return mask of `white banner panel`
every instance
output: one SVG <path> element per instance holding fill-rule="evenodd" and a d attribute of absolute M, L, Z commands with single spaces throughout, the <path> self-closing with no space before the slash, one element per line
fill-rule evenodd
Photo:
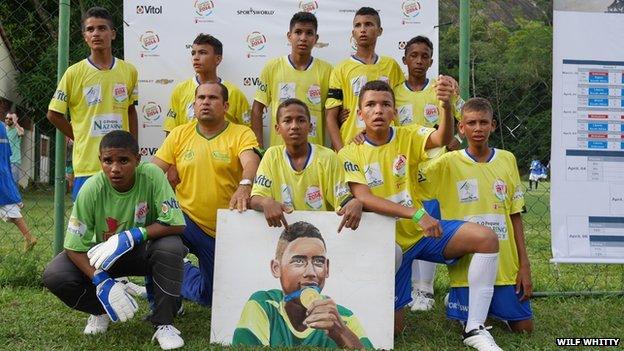
<path fill-rule="evenodd" d="M 364 213 L 358 230 L 343 229 L 338 235 L 337 230 L 341 218 L 332 212 L 296 211 L 286 216 L 289 225 L 298 221 L 305 221 L 317 227 L 324 239 L 326 248 L 325 256 L 329 263 L 329 275 L 325 280 L 322 295 L 330 297 L 337 304 L 351 310 L 362 326 L 367 337 L 376 349 L 393 349 L 394 309 L 394 241 L 395 219 L 370 213 Z M 243 307 L 254 292 L 281 288 L 281 282 L 288 278 L 275 278 L 271 272 L 271 260 L 275 258 L 277 243 L 283 228 L 269 228 L 263 214 L 252 210 L 241 214 L 235 211 L 219 210 L 218 215 L 211 331 L 211 342 L 230 344 Z M 289 281 L 293 279 L 293 272 L 288 272 Z M 312 279 L 307 275 L 299 279 Z M 295 256 L 301 253 L 293 252 Z"/>
<path fill-rule="evenodd" d="M 612 6 L 613 0 L 594 1 L 554 1 L 553 65 L 553 97 L 552 146 L 551 163 L 552 167 L 551 212 L 553 262 L 582 263 L 624 263 L 624 15 L 623 10 Z"/>
<path fill-rule="evenodd" d="M 363 6 L 370 6 L 379 10 L 384 31 L 377 44 L 377 53 L 394 57 L 401 64 L 405 42 L 417 35 L 424 35 L 430 38 L 434 45 L 434 64 L 429 73 L 430 77 L 437 77 L 438 31 L 438 0 L 340 1 L 318 0 L 243 0 L 229 1 L 217 0 L 151 1 L 129 0 L 124 2 L 124 40 L 125 59 L 135 65 L 139 72 L 139 139 L 142 156 L 153 155 L 164 139 L 162 124 L 168 109 L 170 93 L 176 84 L 195 75 L 191 63 L 190 51 L 192 42 L 199 32 L 210 33 L 219 39 L 224 45 L 223 61 L 218 70 L 220 77 L 236 84 L 242 89 L 251 104 L 260 72 L 268 59 L 288 54 L 290 50 L 286 35 L 292 15 L 299 11 L 313 12 L 317 16 L 319 23 L 318 33 L 320 37 L 313 55 L 335 64 L 346 58 L 356 50 L 351 40 L 352 21 L 356 10 Z M 265 135 L 268 127 L 265 119 Z"/>

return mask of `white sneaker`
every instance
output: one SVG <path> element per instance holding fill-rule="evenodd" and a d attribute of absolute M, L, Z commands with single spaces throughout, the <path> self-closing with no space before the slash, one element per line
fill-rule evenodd
<path fill-rule="evenodd" d="M 503 351 L 496 343 L 493 337 L 488 331 L 492 327 L 484 327 L 482 324 L 478 329 L 474 329 L 468 332 L 463 334 L 463 343 L 467 346 L 472 347 L 478 350 L 483 351 Z"/>
<path fill-rule="evenodd" d="M 433 309 L 435 301 L 433 297 L 435 296 L 430 293 L 415 289 L 412 292 L 412 302 L 410 303 L 410 307 L 412 311 L 428 311 Z"/>
<path fill-rule="evenodd" d="M 110 321 L 109 315 L 105 314 L 100 315 L 90 315 L 87 321 L 87 324 L 83 332 L 86 335 L 93 335 L 103 333 L 107 331 Z"/>
<path fill-rule="evenodd" d="M 152 338 L 152 343 L 156 338 L 162 350 L 169 350 L 179 348 L 184 346 L 184 341 L 180 336 L 181 332 L 172 325 L 159 325 L 157 329 Z"/>

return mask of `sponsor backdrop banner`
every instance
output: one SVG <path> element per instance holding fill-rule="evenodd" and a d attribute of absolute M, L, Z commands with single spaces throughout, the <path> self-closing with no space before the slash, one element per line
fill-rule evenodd
<path fill-rule="evenodd" d="M 139 72 L 139 105 L 137 109 L 139 121 L 139 139 L 142 156 L 153 155 L 164 139 L 162 124 L 168 109 L 170 93 L 176 84 L 193 76 L 190 53 L 192 42 L 198 33 L 208 33 L 218 38 L 224 45 L 223 60 L 218 69 L 219 76 L 237 85 L 246 95 L 251 106 L 259 75 L 266 62 L 271 58 L 288 54 L 290 50 L 286 36 L 291 16 L 300 10 L 314 13 L 319 21 L 319 40 L 313 52 L 314 56 L 336 64 L 355 52 L 355 45 L 351 38 L 352 21 L 356 10 L 363 6 L 375 7 L 380 13 L 383 32 L 377 43 L 377 53 L 395 58 L 404 69 L 401 60 L 405 43 L 413 36 L 422 35 L 428 36 L 434 44 L 434 65 L 429 72 L 431 77 L 437 76 L 438 32 L 438 0 L 342 1 L 316 0 L 267 0 L 263 1 L 253 0 L 224 1 L 220 0 L 144 1 L 124 0 L 124 42 L 125 60 L 134 64 Z M 265 117 L 265 134 L 268 127 Z"/>
<path fill-rule="evenodd" d="M 393 349 L 394 301 L 394 238 L 395 222 L 392 218 L 364 212 L 357 232 L 346 228 L 337 234 L 337 229 L 341 218 L 332 212 L 316 211 L 296 211 L 285 216 L 289 224 L 302 221 L 312 224 L 319 229 L 325 243 L 324 257 L 328 260 L 328 275 L 325 279 L 319 269 L 307 267 L 302 270 L 315 269 L 316 274 L 305 273 L 294 265 L 289 265 L 288 271 L 282 270 L 282 278 L 276 278 L 271 271 L 272 261 L 276 256 L 277 243 L 283 228 L 269 228 L 263 214 L 255 211 L 248 211 L 241 214 L 235 211 L 218 210 L 214 287 L 210 342 L 228 345 L 232 342 L 235 329 L 240 320 L 243 307 L 253 293 L 260 291 L 279 289 L 301 282 L 305 284 L 313 282 L 322 286 L 322 295 L 330 297 L 335 303 L 349 309 L 359 321 L 365 335 L 376 349 Z M 298 249 L 286 247 L 286 262 L 289 257 L 306 254 L 321 255 L 316 252 L 303 249 L 304 243 L 298 242 Z M 276 329 L 272 340 L 273 344 L 279 343 L 280 327 L 274 312 L 270 313 L 269 324 Z"/>
<path fill-rule="evenodd" d="M 609 0 L 591 1 L 554 1 L 553 66 L 553 78 L 552 169 L 551 208 L 553 262 L 586 263 L 624 263 L 624 45 L 624 7 L 621 2 Z"/>

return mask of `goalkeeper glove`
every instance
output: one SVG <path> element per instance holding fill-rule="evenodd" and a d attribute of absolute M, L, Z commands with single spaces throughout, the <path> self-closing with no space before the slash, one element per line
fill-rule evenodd
<path fill-rule="evenodd" d="M 87 253 L 90 264 L 96 269 L 108 270 L 120 257 L 142 243 L 143 241 L 147 239 L 147 232 L 145 228 L 140 227 L 136 227 L 116 234 L 112 236 L 106 241 L 99 244 L 91 248 Z"/>
<path fill-rule="evenodd" d="M 96 294 L 98 299 L 101 303 L 109 317 L 114 322 L 119 321 L 124 322 L 132 318 L 138 309 L 138 306 L 134 299 L 125 291 L 125 286 L 124 284 L 113 279 L 105 271 L 97 270 L 91 282 L 96 286 Z"/>

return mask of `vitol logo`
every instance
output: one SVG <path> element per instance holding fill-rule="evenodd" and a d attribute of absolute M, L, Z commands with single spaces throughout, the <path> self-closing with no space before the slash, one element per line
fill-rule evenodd
<path fill-rule="evenodd" d="M 308 0 L 302 0 L 300 1 L 299 2 L 299 9 L 302 11 L 311 13 L 315 14 L 318 9 L 318 2 L 313 0 L 312 1 Z"/>
<path fill-rule="evenodd" d="M 140 36 L 140 43 L 143 49 L 151 52 L 155 50 L 159 45 L 159 37 L 158 35 L 155 31 L 149 30 L 145 32 Z"/>
<path fill-rule="evenodd" d="M 400 50 L 404 50 L 406 46 L 407 42 L 405 41 L 399 41 L 398 44 L 398 49 Z"/>
<path fill-rule="evenodd" d="M 155 155 L 158 150 L 158 148 L 156 147 L 141 147 L 139 152 L 141 156 L 151 156 Z"/>
<path fill-rule="evenodd" d="M 401 9 L 403 14 L 406 19 L 412 19 L 416 17 L 420 14 L 421 9 L 421 5 L 418 1 L 412 0 L 405 0 L 402 2 Z"/>
<path fill-rule="evenodd" d="M 157 7 L 149 5 L 150 6 L 142 5 L 137 5 L 136 8 L 136 13 L 139 14 L 152 14 L 157 15 L 162 14 L 162 5 Z"/>
<path fill-rule="evenodd" d="M 145 104 L 142 109 L 142 117 L 146 120 L 150 122 L 160 119 L 162 111 L 162 107 L 155 102 L 151 101 Z"/>
<path fill-rule="evenodd" d="M 247 44 L 250 50 L 254 52 L 257 52 L 262 50 L 266 46 L 267 40 L 265 35 L 258 31 L 254 31 L 248 35 L 246 39 Z"/>
<path fill-rule="evenodd" d="M 259 78 L 260 77 L 244 77 L 243 80 L 243 85 L 246 86 L 256 86 L 262 83 Z"/>
<path fill-rule="evenodd" d="M 209 16 L 213 13 L 214 9 L 214 5 L 213 1 L 209 0 L 195 0 L 194 4 L 195 12 L 197 15 L 204 18 Z"/>

